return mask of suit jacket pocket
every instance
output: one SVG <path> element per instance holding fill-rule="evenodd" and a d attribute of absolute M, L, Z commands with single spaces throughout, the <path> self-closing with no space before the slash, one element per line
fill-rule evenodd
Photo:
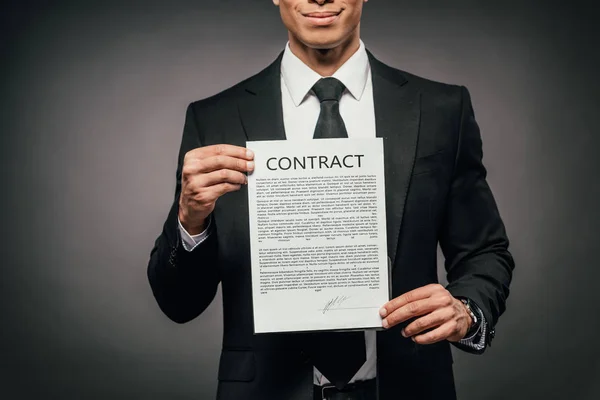
<path fill-rule="evenodd" d="M 443 165 L 443 160 L 448 154 L 443 150 L 431 154 L 419 157 L 415 160 L 415 164 L 413 170 L 413 176 L 423 174 L 441 168 Z"/>
<path fill-rule="evenodd" d="M 256 362 L 254 352 L 246 350 L 224 350 L 221 353 L 218 375 L 218 379 L 221 381 L 228 381 L 249 382 L 255 379 L 254 378 L 256 373 Z"/>

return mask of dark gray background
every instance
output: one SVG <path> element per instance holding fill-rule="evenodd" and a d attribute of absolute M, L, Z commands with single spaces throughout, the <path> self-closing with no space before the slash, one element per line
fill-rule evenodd
<path fill-rule="evenodd" d="M 203 315 L 187 325 L 176 325 L 163 316 L 154 302 L 145 274 L 149 253 L 173 199 L 176 159 L 186 105 L 193 100 L 209 96 L 253 74 L 272 61 L 285 44 L 286 33 L 270 0 L 160 2 L 147 1 L 13 1 L 2 5 L 0 50 L 2 58 L 0 112 L 2 180 L 2 234 L 0 399 L 206 399 L 214 397 L 221 330 L 221 295 Z M 598 148 L 600 46 L 594 2 L 503 1 L 493 5 L 480 1 L 397 1 L 371 0 L 365 7 L 361 37 L 374 54 L 391 65 L 435 80 L 466 85 L 470 89 L 483 137 L 489 179 L 508 230 L 517 264 L 508 310 L 499 323 L 494 344 L 482 358 L 455 352 L 455 373 L 460 399 L 600 399 L 600 346 L 598 342 L 598 235 L 600 194 Z"/>

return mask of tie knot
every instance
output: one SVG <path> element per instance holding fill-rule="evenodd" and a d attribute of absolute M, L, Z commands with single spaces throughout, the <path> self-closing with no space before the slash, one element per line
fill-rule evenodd
<path fill-rule="evenodd" d="M 319 79 L 312 89 L 319 100 L 321 102 L 329 100 L 339 101 L 346 86 L 336 78 L 330 77 Z"/>

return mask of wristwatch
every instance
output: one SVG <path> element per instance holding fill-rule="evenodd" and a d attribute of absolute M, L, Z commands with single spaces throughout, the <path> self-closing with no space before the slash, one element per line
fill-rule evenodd
<path fill-rule="evenodd" d="M 477 306 L 474 307 L 470 299 L 466 298 L 460 298 L 461 302 L 464 304 L 467 311 L 471 317 L 473 322 L 470 328 L 466 334 L 465 337 L 470 337 L 474 334 L 479 330 L 481 321 L 480 320 L 473 309 Z"/>

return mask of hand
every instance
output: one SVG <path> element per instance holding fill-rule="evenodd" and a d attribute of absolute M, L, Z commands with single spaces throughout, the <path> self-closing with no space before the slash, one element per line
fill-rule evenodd
<path fill-rule="evenodd" d="M 206 219 L 214 209 L 217 199 L 226 193 L 239 190 L 243 184 L 247 184 L 247 177 L 244 173 L 254 170 L 254 154 L 246 148 L 232 145 L 221 144 L 197 148 L 186 153 L 183 162 L 181 183 L 182 187 L 179 202 L 179 218 L 186 231 L 193 235 L 200 233 L 204 230 Z"/>
<path fill-rule="evenodd" d="M 419 317 L 403 329 L 402 334 L 406 337 L 412 337 L 412 340 L 419 344 L 430 344 L 446 340 L 457 342 L 465 336 L 473 323 L 472 319 L 465 306 L 460 300 L 455 298 L 442 286 L 438 284 L 431 284 L 408 292 L 386 303 L 380 310 L 380 315 L 384 318 L 382 322 L 385 329 L 390 328 L 411 318 Z M 425 329 L 430 331 L 424 333 Z"/>

